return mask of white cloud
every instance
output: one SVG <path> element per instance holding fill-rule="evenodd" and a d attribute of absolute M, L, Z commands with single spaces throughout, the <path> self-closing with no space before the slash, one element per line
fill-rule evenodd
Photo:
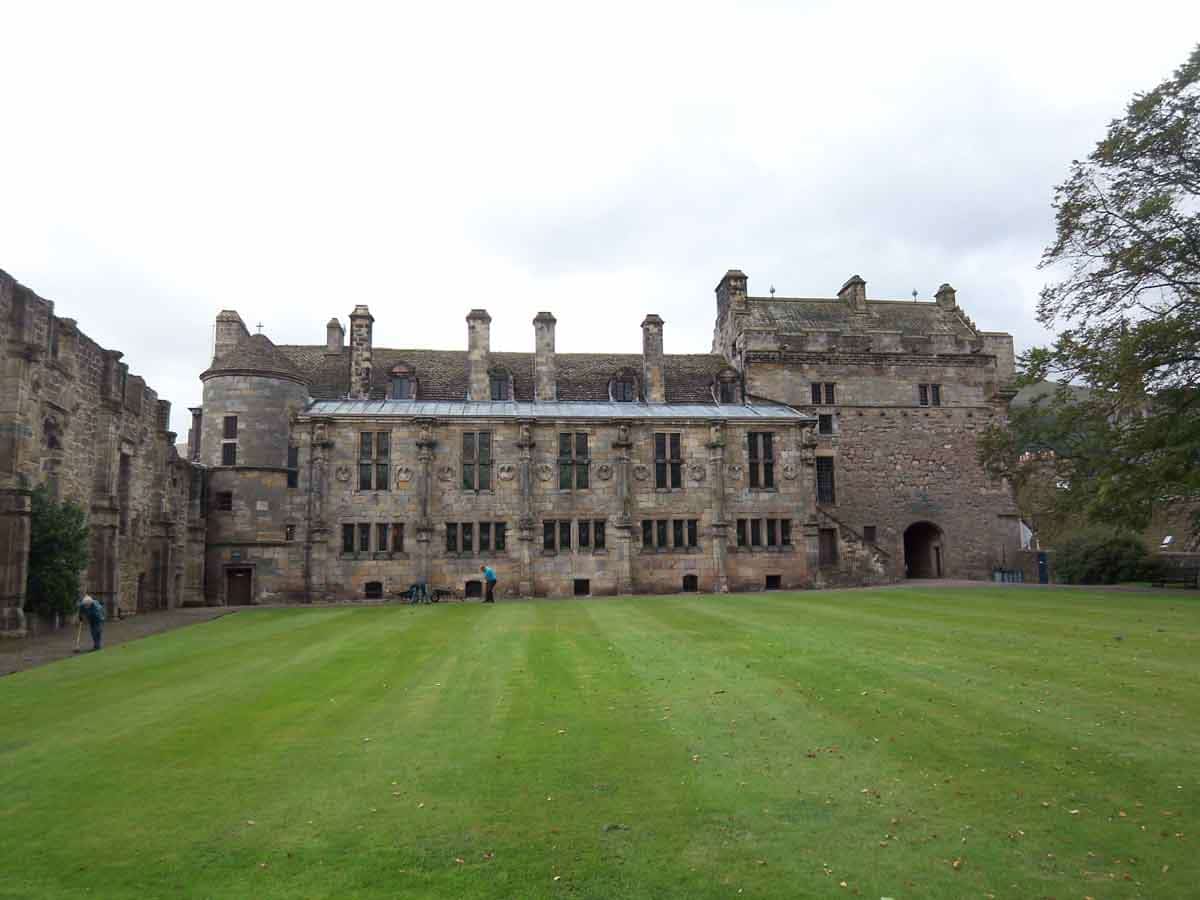
<path fill-rule="evenodd" d="M 6 10 L 0 88 L 6 135 L 0 146 L 0 264 L 129 361 L 174 407 L 175 428 L 186 429 L 186 406 L 197 404 L 216 311 L 230 306 L 281 342 L 322 342 L 325 321 L 365 301 L 375 314 L 377 342 L 398 346 L 465 346 L 465 312 L 480 305 L 492 312 L 494 347 L 529 350 L 535 311 L 555 312 L 561 350 L 638 350 L 643 313 L 662 314 L 670 353 L 709 349 L 714 285 L 727 267 L 742 267 L 759 294 L 773 283 L 784 295 L 831 295 L 853 271 L 868 279 L 870 296 L 928 296 L 947 279 L 980 327 L 1012 330 L 1022 346 L 1044 338 L 1031 312 L 1042 277 L 1034 267 L 1053 226 L 1049 198 L 1072 158 L 1085 155 L 1134 92 L 1152 87 L 1188 54 L 1200 20 L 1195 4 L 1151 2 L 1118 17 L 1095 3 L 1015 4 L 670 3 L 546 4 L 13 4 Z"/>

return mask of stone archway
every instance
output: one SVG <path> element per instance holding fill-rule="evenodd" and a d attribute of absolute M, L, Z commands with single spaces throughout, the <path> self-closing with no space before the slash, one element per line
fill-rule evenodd
<path fill-rule="evenodd" d="M 911 524 L 904 532 L 904 554 L 906 578 L 941 578 L 944 573 L 944 541 L 942 529 L 934 523 L 924 521 Z"/>

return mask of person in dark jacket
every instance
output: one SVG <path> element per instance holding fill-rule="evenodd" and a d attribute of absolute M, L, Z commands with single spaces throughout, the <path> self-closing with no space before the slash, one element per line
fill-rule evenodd
<path fill-rule="evenodd" d="M 78 612 L 80 619 L 87 621 L 93 642 L 93 651 L 99 651 L 102 646 L 103 625 L 106 617 L 103 605 L 89 595 L 85 594 L 79 603 Z"/>
<path fill-rule="evenodd" d="M 491 567 L 485 565 L 480 567 L 485 579 L 486 585 L 486 596 L 483 602 L 490 603 L 494 603 L 494 591 L 497 580 L 497 576 Z"/>

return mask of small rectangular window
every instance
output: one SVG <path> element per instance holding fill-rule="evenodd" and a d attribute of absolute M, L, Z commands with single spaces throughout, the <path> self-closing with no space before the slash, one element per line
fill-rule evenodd
<path fill-rule="evenodd" d="M 451 553 L 458 552 L 458 528 L 457 523 L 446 523 L 446 552 Z"/>
<path fill-rule="evenodd" d="M 875 545 L 877 540 L 877 527 L 874 525 L 866 525 L 863 529 L 863 538 L 865 543 L 869 545 Z"/>
<path fill-rule="evenodd" d="M 655 488 L 660 489 L 678 489 L 682 487 L 681 437 L 679 433 L 661 433 L 655 433 L 654 445 L 655 453 Z"/>
<path fill-rule="evenodd" d="M 227 440 L 235 440 L 238 436 L 238 416 L 233 415 L 229 416 L 225 416 L 223 420 L 223 438 Z"/>
<path fill-rule="evenodd" d="M 559 550 L 564 551 L 568 550 L 572 547 L 571 534 L 571 524 L 570 520 L 563 520 L 559 522 Z"/>
<path fill-rule="evenodd" d="M 835 504 L 835 492 L 834 459 L 830 457 L 817 457 L 816 462 L 817 502 L 823 504 Z"/>
<path fill-rule="evenodd" d="M 941 384 L 930 384 L 931 400 L 931 404 L 934 406 L 941 406 Z"/>
<path fill-rule="evenodd" d="M 395 553 L 404 553 L 404 523 L 395 523 L 392 527 L 392 551 Z"/>
<path fill-rule="evenodd" d="M 376 528 L 376 549 L 380 552 L 387 552 L 389 545 L 389 524 L 385 523 L 377 523 Z"/>
<path fill-rule="evenodd" d="M 233 507 L 233 493 L 229 491 L 216 492 L 215 504 L 218 511 L 232 511 Z"/>
<path fill-rule="evenodd" d="M 580 520 L 577 525 L 578 533 L 578 545 L 580 549 L 590 548 L 591 544 L 591 527 L 589 521 L 585 520 Z"/>
<path fill-rule="evenodd" d="M 687 529 L 686 545 L 690 548 L 694 548 L 698 546 L 697 532 L 698 520 L 687 520 L 686 531 Z"/>
<path fill-rule="evenodd" d="M 824 383 L 824 405 L 830 406 L 835 405 L 835 383 Z"/>
<path fill-rule="evenodd" d="M 491 523 L 479 523 L 479 537 L 478 548 L 481 553 L 491 551 L 491 540 L 492 528 Z"/>
<path fill-rule="evenodd" d="M 654 524 L 652 520 L 642 520 L 642 543 L 644 548 L 650 548 L 654 546 L 653 531 L 654 533 Z"/>
<path fill-rule="evenodd" d="M 791 519 L 780 519 L 780 541 L 782 546 L 789 546 L 792 544 L 791 535 Z"/>
<path fill-rule="evenodd" d="M 494 550 L 498 552 L 506 550 L 506 523 L 498 522 L 493 525 L 494 543 Z"/>
<path fill-rule="evenodd" d="M 287 488 L 294 489 L 298 487 L 299 477 L 299 447 L 294 445 L 289 445 L 287 453 Z"/>
<path fill-rule="evenodd" d="M 222 444 L 222 465 L 227 466 L 233 466 L 237 464 L 237 451 L 238 445 L 235 443 L 227 442 Z"/>
<path fill-rule="evenodd" d="M 672 546 L 679 548 L 685 547 L 684 534 L 684 520 L 672 520 Z"/>
<path fill-rule="evenodd" d="M 822 405 L 822 384 L 813 382 L 811 385 L 811 401 L 813 405 Z"/>
<path fill-rule="evenodd" d="M 289 525 L 284 526 L 284 538 L 285 542 L 293 542 L 295 539 L 295 533 L 296 529 L 295 525 Z"/>
<path fill-rule="evenodd" d="M 553 521 L 545 521 L 543 527 L 543 547 L 544 551 L 554 552 L 556 548 L 557 523 Z"/>
<path fill-rule="evenodd" d="M 359 491 L 380 491 L 389 490 L 390 450 L 390 432 L 360 432 L 359 467 Z"/>
<path fill-rule="evenodd" d="M 479 432 L 464 432 L 462 442 L 462 489 L 469 491 L 486 491 L 491 489 L 492 457 L 492 434 L 489 430 Z"/>
<path fill-rule="evenodd" d="M 766 489 L 774 489 L 774 475 L 773 432 L 748 432 L 748 439 L 749 483 L 751 488 Z"/>
<path fill-rule="evenodd" d="M 918 384 L 918 401 L 920 406 L 929 406 L 929 385 L 925 384 Z"/>
<path fill-rule="evenodd" d="M 668 541 L 668 520 L 656 520 L 655 529 L 656 546 L 660 548 L 664 548 L 669 546 Z"/>
<path fill-rule="evenodd" d="M 605 520 L 597 520 L 593 522 L 593 535 L 594 549 L 598 550 L 602 550 L 606 548 L 605 537 Z"/>
<path fill-rule="evenodd" d="M 474 544 L 474 530 L 473 523 L 460 523 L 460 550 L 464 553 L 472 553 Z"/>
<path fill-rule="evenodd" d="M 767 546 L 778 546 L 777 519 L 766 519 L 766 530 Z"/>
<path fill-rule="evenodd" d="M 750 539 L 751 546 L 757 547 L 762 545 L 762 524 L 760 519 L 751 519 L 750 523 L 751 541 Z"/>
<path fill-rule="evenodd" d="M 491 397 L 492 401 L 503 401 L 511 399 L 509 391 L 509 382 L 507 376 L 494 376 L 490 379 Z"/>
<path fill-rule="evenodd" d="M 355 552 L 355 526 L 352 524 L 344 524 L 342 534 L 342 552 L 349 554 Z"/>
<path fill-rule="evenodd" d="M 743 547 L 747 545 L 747 519 L 738 519 L 736 522 L 736 543 L 738 547 Z"/>
<path fill-rule="evenodd" d="M 370 552 L 370 540 L 371 528 L 369 523 L 360 523 L 358 526 L 358 548 L 359 552 Z"/>
<path fill-rule="evenodd" d="M 732 404 L 736 402 L 736 383 L 729 381 L 722 381 L 719 385 L 719 402 L 722 404 Z"/>
<path fill-rule="evenodd" d="M 833 416 L 830 414 L 819 414 L 818 433 L 824 435 L 830 435 L 834 434 Z"/>
<path fill-rule="evenodd" d="M 586 433 L 567 433 L 559 433 L 558 455 L 559 475 L 559 488 L 563 490 L 575 489 L 585 489 L 589 486 L 588 467 L 590 462 L 588 437 Z"/>

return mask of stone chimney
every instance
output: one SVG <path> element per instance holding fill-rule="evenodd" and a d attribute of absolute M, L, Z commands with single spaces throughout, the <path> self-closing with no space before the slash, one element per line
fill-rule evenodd
<path fill-rule="evenodd" d="M 863 313 L 867 312 L 866 283 L 859 275 L 852 275 L 844 284 L 838 293 L 838 298 L 849 305 L 852 312 Z"/>
<path fill-rule="evenodd" d="M 665 383 L 663 341 L 663 320 L 656 314 L 648 314 L 641 324 L 643 335 L 643 390 L 644 398 L 647 403 L 665 403 Z"/>
<path fill-rule="evenodd" d="M 218 315 L 216 319 L 214 351 L 214 359 L 224 355 L 233 349 L 243 339 L 249 337 L 249 333 L 239 314 L 233 310 L 223 310 Z"/>
<path fill-rule="evenodd" d="M 490 327 L 491 317 L 485 309 L 472 309 L 466 318 L 468 329 L 468 400 L 477 401 L 488 401 L 491 397 L 488 371 L 490 351 Z"/>
<path fill-rule="evenodd" d="M 718 306 L 718 317 L 723 317 L 729 310 L 742 311 L 746 306 L 747 275 L 740 270 L 732 269 L 727 271 L 717 286 L 716 291 Z"/>
<path fill-rule="evenodd" d="M 944 309 L 952 309 L 956 308 L 956 291 L 949 283 L 943 283 L 939 288 L 935 296 L 936 302 L 938 306 Z"/>
<path fill-rule="evenodd" d="M 552 401 L 556 399 L 555 329 L 556 320 L 550 312 L 538 312 L 533 321 L 535 332 L 535 356 L 534 365 L 535 387 L 535 401 Z"/>
<path fill-rule="evenodd" d="M 373 318 L 367 306 L 361 304 L 356 306 L 350 317 L 350 364 L 349 393 L 352 398 L 369 399 L 372 368 L 372 336 Z"/>
<path fill-rule="evenodd" d="M 332 318 L 327 324 L 327 343 L 326 352 L 330 354 L 337 354 L 342 351 L 344 342 L 344 330 L 337 318 Z"/>
<path fill-rule="evenodd" d="M 188 409 L 192 417 L 192 423 L 188 433 L 189 460 L 195 462 L 199 460 L 200 454 L 200 443 L 203 407 L 194 407 Z"/>

